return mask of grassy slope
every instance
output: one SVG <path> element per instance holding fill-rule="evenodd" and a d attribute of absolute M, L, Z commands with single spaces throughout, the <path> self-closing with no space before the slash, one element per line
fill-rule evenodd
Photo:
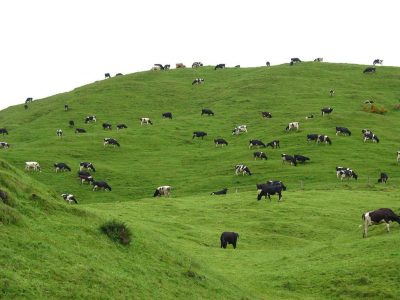
<path fill-rule="evenodd" d="M 77 296 L 84 297 L 88 291 L 96 290 L 101 295 L 134 290 L 140 297 L 166 295 L 181 296 L 188 292 L 201 297 L 216 295 L 254 298 L 297 297 L 378 297 L 377 291 L 383 289 L 386 297 L 399 297 L 395 287 L 396 272 L 387 272 L 399 268 L 397 253 L 398 236 L 381 234 L 383 228 L 375 228 L 370 239 L 361 241 L 358 227 L 361 211 L 385 206 L 400 210 L 394 198 L 398 195 L 395 154 L 398 149 L 398 112 L 391 109 L 400 98 L 397 88 L 400 79 L 399 68 L 381 68 L 372 76 L 362 75 L 362 66 L 306 63 L 292 67 L 286 65 L 268 68 L 213 70 L 209 68 L 137 73 L 94 83 L 70 92 L 32 103 L 26 112 L 20 105 L 0 112 L 0 125 L 8 128 L 11 134 L 3 139 L 12 144 L 12 149 L 0 152 L 1 156 L 21 170 L 26 160 L 38 160 L 45 171 L 29 176 L 48 185 L 58 194 L 62 192 L 74 193 L 87 210 L 99 212 L 87 220 L 64 212 L 44 218 L 43 224 L 27 217 L 28 226 L 12 226 L 0 232 L 9 239 L 1 239 L 7 251 L 12 252 L 33 234 L 25 229 L 32 226 L 38 240 L 45 240 L 42 247 L 49 248 L 48 229 L 57 223 L 62 238 L 55 232 L 53 237 L 64 251 L 65 260 L 57 263 L 60 256 L 54 247 L 48 258 L 57 276 L 38 277 L 37 284 L 14 282 L 12 276 L 30 277 L 8 265 L 9 283 L 3 283 L 5 295 L 17 295 L 22 292 L 65 295 L 66 290 L 56 290 L 53 286 L 71 274 L 68 264 L 77 260 L 85 267 L 72 271 Z M 113 187 L 113 193 L 93 193 L 88 186 L 80 186 L 73 174 L 54 174 L 52 163 L 60 161 L 67 162 L 75 169 L 82 160 L 92 161 L 97 168 L 96 179 L 106 179 Z M 96 232 L 101 219 L 110 215 L 127 222 L 133 230 L 137 239 L 133 247 L 127 250 L 111 245 Z M 283 204 L 255 202 L 254 184 L 268 179 L 282 179 L 289 187 Z M 273 139 L 281 139 L 281 150 L 267 150 L 269 161 L 254 161 L 247 146 L 249 138 L 259 138 L 267 142 Z M 223 230 L 236 230 L 241 233 L 239 248 L 236 252 L 218 250 L 218 235 Z M 360 175 L 359 182 L 340 183 L 335 179 L 334 169 L 337 164 L 352 167 Z M 296 167 L 282 166 L 279 153 L 303 154 L 312 158 L 311 164 Z M 174 186 L 174 200 L 138 200 L 151 195 L 155 187 L 162 184 Z M 369 97 L 390 110 L 385 116 L 362 113 L 362 101 Z M 333 146 L 306 144 L 306 133 L 325 133 L 333 138 Z M 364 144 L 359 133 L 362 128 L 371 128 L 383 141 L 379 144 Z M 218 200 L 203 196 L 225 186 L 234 191 L 243 192 Z M 241 162 L 247 163 L 255 175 L 251 177 L 233 176 L 233 165 Z M 127 124 L 129 128 L 124 131 L 103 132 L 101 125 L 102 121 Z M 103 149 L 102 138 L 113 135 L 123 146 L 119 149 Z M 29 257 L 30 247 L 21 253 L 21 266 L 28 267 L 31 261 L 41 264 L 41 257 Z M 374 184 L 380 171 L 386 171 L 391 177 L 389 185 L 382 187 Z M 232 128 L 240 124 L 248 124 L 249 134 L 235 137 L 230 136 Z M 334 137 L 334 126 L 346 126 L 354 133 L 351 137 Z M 67 126 L 69 119 L 88 130 L 88 134 L 77 136 Z M 211 139 L 218 136 L 226 138 L 230 143 L 226 149 L 215 149 Z M 285 133 L 283 129 L 291 121 L 301 121 L 301 131 L 296 133 Z M 379 276 L 364 273 L 366 264 L 382 258 L 383 262 L 375 263 Z M 205 130 L 210 135 L 203 141 L 190 139 L 193 130 Z M 319 109 L 325 106 L 334 106 L 334 113 L 329 117 L 320 118 Z M 138 117 L 149 116 L 154 120 L 155 126 L 140 126 Z M 83 118 L 89 114 L 97 114 L 98 124 L 83 124 Z M 199 117 L 203 107 L 214 109 L 215 117 Z M 201 86 L 190 86 L 194 77 L 205 77 L 206 83 Z M 122 287 L 106 284 L 115 276 L 126 284 Z M 173 111 L 174 120 L 161 120 L 163 111 Z M 272 112 L 273 119 L 262 120 L 259 113 L 264 110 Z M 63 128 L 66 137 L 59 141 L 55 136 L 56 128 Z M 79 282 L 86 273 L 81 270 L 92 270 L 89 282 Z M 69 103 L 70 112 L 63 112 L 63 103 Z M 327 94 L 332 87 L 337 94 L 331 98 Z M 312 121 L 303 118 L 311 113 L 316 116 Z M 34 272 L 41 274 L 39 267 L 29 267 Z M 195 271 L 193 277 L 187 276 L 189 269 Z M 74 223 L 74 236 L 68 236 Z M 103 257 L 109 258 L 104 263 L 97 260 Z M 392 231 L 399 233 L 397 224 Z M 112 263 L 118 257 L 119 263 Z"/>

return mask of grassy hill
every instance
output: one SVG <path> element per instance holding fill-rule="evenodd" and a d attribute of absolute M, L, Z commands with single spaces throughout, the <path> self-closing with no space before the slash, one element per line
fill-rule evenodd
<path fill-rule="evenodd" d="M 399 113 L 395 108 L 400 99 L 400 68 L 379 67 L 376 74 L 362 74 L 363 66 L 342 64 L 303 63 L 291 67 L 287 65 L 265 68 L 214 70 L 210 67 L 130 74 L 93 83 L 66 93 L 35 101 L 25 111 L 21 104 L 0 112 L 0 127 L 6 127 L 10 134 L 2 139 L 11 144 L 11 148 L 0 152 L 2 160 L 1 187 L 7 189 L 14 200 L 13 206 L 2 204 L 0 235 L 2 250 L 0 265 L 6 273 L 0 284 L 0 294 L 6 298 L 64 298 L 232 298 L 236 299 L 399 298 L 397 270 L 400 266 L 398 225 L 393 225 L 392 234 L 385 234 L 383 226 L 372 229 L 369 239 L 361 239 L 361 212 L 382 207 L 390 207 L 398 212 L 399 180 L 396 153 L 399 148 Z M 99 226 L 109 218 L 124 221 L 134 233 L 134 243 L 127 248 L 115 245 L 100 233 Z M 255 184 L 270 179 L 281 179 L 288 187 L 282 203 L 256 201 Z M 107 181 L 113 188 L 112 192 L 92 192 L 89 186 L 80 184 L 75 173 L 81 161 L 92 161 L 96 167 L 95 179 Z M 266 149 L 268 161 L 255 161 L 248 147 L 249 139 L 280 140 L 281 149 Z M 240 233 L 238 249 L 219 249 L 219 236 L 222 231 L 236 231 Z M 311 162 L 296 167 L 281 164 L 280 153 L 307 155 Z M 360 180 L 339 182 L 334 171 L 337 165 L 354 168 Z M 332 146 L 307 143 L 306 135 L 310 133 L 328 134 L 333 140 Z M 173 185 L 173 198 L 155 200 L 152 195 L 158 185 Z M 381 140 L 380 144 L 362 142 L 362 128 L 370 128 Z M 366 98 L 388 111 L 383 115 L 364 112 Z M 40 161 L 43 172 L 28 174 L 23 171 L 25 161 Z M 233 166 L 238 163 L 248 164 L 254 176 L 235 176 Z M 63 203 L 58 195 L 65 192 L 76 195 L 80 205 L 71 207 Z M 128 130 L 103 131 L 102 122 L 128 124 Z M 74 172 L 55 174 L 53 167 L 54 162 L 66 162 Z M 121 148 L 104 148 L 102 142 L 104 137 L 113 137 L 120 142 Z M 351 137 L 335 136 L 335 126 L 347 126 L 352 132 Z M 249 132 L 238 136 L 231 136 L 232 129 L 239 124 L 247 124 Z M 390 175 L 389 183 L 384 186 L 375 184 L 382 170 Z M 230 188 L 227 197 L 210 197 L 209 193 L 224 187 Z M 299 132 L 284 132 L 287 122 L 300 121 Z M 215 137 L 224 137 L 229 143 L 228 147 L 216 148 L 213 143 Z M 205 130 L 209 135 L 203 140 L 191 139 L 194 130 Z M 73 119 L 77 127 L 85 128 L 88 133 L 79 135 L 67 124 Z M 330 116 L 321 117 L 320 108 L 329 106 L 335 109 Z M 98 123 L 84 124 L 85 115 L 97 115 Z M 139 117 L 150 117 L 155 125 L 141 126 Z M 200 116 L 202 107 L 215 111 L 215 117 Z M 205 78 L 205 85 L 192 86 L 191 81 L 197 77 Z M 45 207 L 30 199 L 32 193 L 40 195 Z M 162 119 L 160 114 L 167 111 L 173 112 L 173 120 Z M 272 112 L 272 119 L 261 119 L 261 111 Z M 65 135 L 62 139 L 56 137 L 55 130 L 62 127 Z M 71 109 L 65 113 L 63 104 L 68 104 Z M 328 91 L 333 88 L 336 94 L 331 98 Z M 304 118 L 314 113 L 313 120 Z"/>

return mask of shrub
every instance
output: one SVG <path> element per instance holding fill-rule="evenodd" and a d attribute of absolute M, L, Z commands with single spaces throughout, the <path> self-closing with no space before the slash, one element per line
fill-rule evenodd
<path fill-rule="evenodd" d="M 397 103 L 394 107 L 394 110 L 400 110 L 400 103 L 398 105 Z"/>
<path fill-rule="evenodd" d="M 126 227 L 124 223 L 116 221 L 117 220 L 113 220 L 108 222 L 107 222 L 101 226 L 101 231 L 105 234 L 112 240 L 116 242 L 118 242 L 124 245 L 129 245 L 131 241 L 131 234 L 130 230 Z"/>
<path fill-rule="evenodd" d="M 384 106 L 379 106 L 375 104 L 370 104 L 372 105 L 365 105 L 363 109 L 366 112 L 374 113 L 379 114 L 384 114 L 388 111 L 387 110 Z"/>

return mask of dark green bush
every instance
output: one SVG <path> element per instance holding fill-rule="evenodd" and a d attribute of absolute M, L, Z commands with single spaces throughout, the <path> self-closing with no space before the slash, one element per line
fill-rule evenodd
<path fill-rule="evenodd" d="M 116 221 L 117 220 L 113 220 L 108 222 L 107 222 L 101 226 L 101 231 L 105 234 L 112 240 L 116 242 L 118 242 L 124 245 L 129 245 L 131 241 L 131 233 L 124 223 Z"/>

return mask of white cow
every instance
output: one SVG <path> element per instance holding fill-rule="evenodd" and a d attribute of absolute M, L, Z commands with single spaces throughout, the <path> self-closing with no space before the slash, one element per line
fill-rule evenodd
<path fill-rule="evenodd" d="M 296 129 L 296 132 L 299 128 L 299 122 L 290 122 L 286 128 L 286 129 L 284 130 L 289 131 L 293 129 Z"/>
<path fill-rule="evenodd" d="M 36 162 L 30 161 L 32 162 L 25 162 L 25 169 L 27 170 L 31 170 L 31 169 L 35 171 L 41 171 L 40 163 Z"/>

